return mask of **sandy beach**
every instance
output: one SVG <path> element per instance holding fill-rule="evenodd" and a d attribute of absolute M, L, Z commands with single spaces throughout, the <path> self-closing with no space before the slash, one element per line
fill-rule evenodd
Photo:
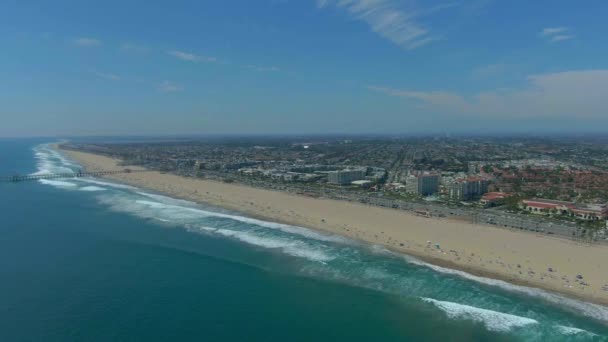
<path fill-rule="evenodd" d="M 151 172 L 112 175 L 107 177 L 129 184 L 157 191 L 175 197 L 234 210 L 248 215 L 324 231 L 383 246 L 395 251 L 415 256 L 431 263 L 513 283 L 546 289 L 591 302 L 608 305 L 608 273 L 608 245 L 590 245 L 562 239 L 480 225 L 475 225 L 456 220 L 419 217 L 404 211 L 333 200 L 312 198 L 228 183 L 190 178 L 150 171 Z M 88 171 L 105 170 L 120 170 L 125 167 L 117 166 L 118 160 L 93 154 L 63 150 L 66 155 L 85 166 Z M 576 278 L 581 274 L 582 280 Z"/>

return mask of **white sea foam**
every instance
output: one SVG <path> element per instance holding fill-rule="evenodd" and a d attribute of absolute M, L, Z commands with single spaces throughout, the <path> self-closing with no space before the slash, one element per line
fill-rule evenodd
<path fill-rule="evenodd" d="M 330 242 L 349 243 L 350 240 L 336 235 L 322 234 L 306 228 L 255 219 L 242 216 L 213 212 L 191 207 L 162 203 L 153 201 L 137 200 L 136 203 L 143 204 L 155 209 L 171 211 L 175 215 L 190 213 L 191 215 L 198 215 L 201 217 L 211 217 L 226 218 L 245 223 L 278 230 L 306 237 L 311 239 Z M 184 202 L 193 204 L 195 203 L 184 201 Z M 152 194 L 146 194 L 148 197 Z M 161 195 L 153 195 L 157 196 Z"/>
<path fill-rule="evenodd" d="M 162 195 L 149 193 L 145 192 L 137 192 L 137 194 L 147 197 L 151 198 L 161 203 L 172 205 L 179 205 L 191 207 L 198 205 L 195 203 L 190 201 L 179 199 L 174 198 Z"/>
<path fill-rule="evenodd" d="M 320 245 L 314 246 L 303 240 L 281 236 L 273 236 L 272 229 L 268 231 L 262 229 L 247 231 L 242 231 L 220 228 L 197 226 L 200 219 L 212 217 L 226 218 L 250 223 L 246 220 L 241 220 L 233 218 L 245 218 L 237 216 L 212 212 L 195 208 L 166 204 L 155 201 L 141 200 L 132 200 L 122 194 L 99 196 L 100 201 L 109 205 L 115 210 L 132 213 L 142 217 L 175 222 L 184 226 L 189 231 L 202 231 L 236 239 L 249 244 L 271 249 L 278 249 L 289 255 L 300 257 L 319 262 L 325 262 L 335 259 L 322 250 L 328 247 Z M 272 227 L 272 222 L 256 220 L 264 225 L 257 225 L 262 228 L 267 228 L 268 224 Z M 307 231 L 296 231 L 301 235 L 305 235 Z M 276 230 L 284 232 L 281 228 Z M 164 200 L 171 200 L 169 197 Z"/>
<path fill-rule="evenodd" d="M 372 280 L 381 280 L 394 281 L 393 276 L 382 269 L 374 267 L 366 267 L 364 270 L 364 274 L 365 278 Z"/>
<path fill-rule="evenodd" d="M 57 180 L 40 179 L 39 182 L 43 184 L 49 185 L 61 188 L 76 188 L 77 186 L 76 184 L 69 182 L 58 180 Z"/>
<path fill-rule="evenodd" d="M 137 188 L 133 186 L 110 182 L 106 182 L 90 178 L 78 178 L 77 181 L 82 182 L 94 184 L 102 186 L 106 186 L 119 189 L 135 190 L 139 188 Z"/>
<path fill-rule="evenodd" d="M 234 238 L 246 243 L 269 249 L 275 249 L 280 250 L 287 254 L 297 257 L 299 257 L 318 262 L 327 262 L 335 259 L 317 248 L 314 248 L 300 241 L 276 237 L 264 236 L 258 235 L 252 232 L 223 229 L 216 229 L 209 227 L 201 227 L 201 229 L 225 236 Z"/>
<path fill-rule="evenodd" d="M 38 166 L 38 171 L 31 174 L 32 175 L 46 175 L 54 173 L 73 173 L 73 170 L 67 167 L 59 166 L 48 160 L 43 160 L 38 163 L 37 168 Z"/>
<path fill-rule="evenodd" d="M 143 192 L 136 192 L 138 194 L 152 199 L 156 201 L 136 201 L 137 204 L 142 204 L 146 206 L 166 212 L 168 217 L 163 219 L 169 220 L 174 217 L 178 219 L 193 219 L 197 217 L 211 217 L 226 218 L 245 223 L 278 230 L 316 240 L 332 242 L 347 243 L 353 243 L 353 241 L 336 235 L 322 234 L 306 228 L 266 221 L 241 216 L 203 210 L 195 207 L 197 204 L 189 201 L 181 200 L 165 196 Z M 72 170 L 59 165 L 55 162 L 51 161 L 52 157 L 64 165 L 74 165 L 59 153 L 53 150 L 47 145 L 41 145 L 36 150 L 36 155 L 40 160 L 39 169 L 38 174 L 45 174 L 59 172 L 71 172 Z M 78 178 L 73 181 L 89 183 L 104 187 L 111 187 L 120 189 L 137 190 L 138 188 L 132 186 L 110 182 L 106 182 L 88 178 Z M 80 190 L 87 191 L 101 191 L 99 187 L 85 187 Z M 69 186 L 76 186 L 71 182 Z"/>
<path fill-rule="evenodd" d="M 447 268 L 431 264 L 411 256 L 391 251 L 380 245 L 372 245 L 370 249 L 373 253 L 403 258 L 408 263 L 428 268 L 440 273 L 452 275 L 486 285 L 497 287 L 508 291 L 522 294 L 533 297 L 540 298 L 546 301 L 568 309 L 573 312 L 585 315 L 601 321 L 608 322 L 608 307 L 596 304 L 581 301 L 543 290 L 509 283 L 505 281 L 489 278 L 477 276 L 463 271 Z"/>
<path fill-rule="evenodd" d="M 75 173 L 73 168 L 80 168 L 80 165 L 77 164 L 68 159 L 61 154 L 45 144 L 46 145 L 40 145 L 34 148 L 35 153 L 35 157 L 38 161 L 37 165 L 38 171 L 31 175 L 45 175 L 53 173 Z M 108 190 L 104 187 L 110 187 L 120 189 L 135 190 L 139 189 L 132 186 L 109 182 L 106 182 L 89 178 L 75 178 L 70 181 L 81 183 L 95 184 L 97 186 L 84 186 L 78 190 L 94 192 Z M 50 180 L 41 180 L 41 183 L 51 185 L 65 187 L 73 187 L 77 185 L 69 182 Z"/>
<path fill-rule="evenodd" d="M 59 153 L 53 150 L 47 145 L 40 145 L 34 148 L 35 158 L 38 160 L 37 165 L 38 171 L 31 175 L 42 175 L 54 173 L 69 173 L 73 172 L 72 167 L 77 167 L 77 165 L 73 163 L 64 157 Z"/>
<path fill-rule="evenodd" d="M 80 191 L 84 191 L 93 192 L 103 191 L 107 190 L 106 188 L 95 186 L 87 186 L 79 188 Z"/>
<path fill-rule="evenodd" d="M 530 318 L 508 314 L 461 304 L 450 302 L 437 300 L 429 298 L 422 298 L 423 301 L 430 303 L 445 312 L 448 317 L 452 319 L 466 319 L 482 323 L 485 325 L 488 330 L 499 332 L 507 332 L 514 328 L 523 327 L 532 324 L 538 324 L 538 321 Z"/>
<path fill-rule="evenodd" d="M 581 329 L 573 327 L 570 327 L 558 325 L 557 328 L 559 332 L 565 335 L 582 335 L 597 336 L 597 335 L 588 331 Z"/>

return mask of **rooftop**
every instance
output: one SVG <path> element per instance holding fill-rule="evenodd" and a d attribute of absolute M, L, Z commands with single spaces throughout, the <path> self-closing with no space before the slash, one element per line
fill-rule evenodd
<path fill-rule="evenodd" d="M 511 194 L 502 192 L 491 192 L 484 194 L 481 199 L 487 201 L 495 200 L 498 199 L 502 199 L 511 196 Z"/>

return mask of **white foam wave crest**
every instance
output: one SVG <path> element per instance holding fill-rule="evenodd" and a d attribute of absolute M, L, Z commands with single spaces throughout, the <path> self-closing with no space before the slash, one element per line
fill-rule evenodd
<path fill-rule="evenodd" d="M 87 183 L 94 184 L 102 186 L 110 187 L 120 189 L 132 190 L 136 190 L 139 189 L 133 186 L 123 184 L 110 182 L 106 182 L 90 178 L 78 178 L 77 181 Z"/>
<path fill-rule="evenodd" d="M 174 198 L 162 195 L 149 193 L 145 192 L 137 192 L 137 194 L 147 197 L 151 198 L 161 203 L 167 204 L 170 205 L 181 205 L 191 207 L 196 205 L 196 203 L 190 201 L 179 199 Z"/>
<path fill-rule="evenodd" d="M 40 145 L 34 148 L 35 158 L 38 160 L 37 165 L 38 171 L 31 175 L 44 175 L 54 173 L 72 173 L 75 171 L 70 167 L 78 167 L 78 165 L 73 163 L 59 153 L 50 148 L 49 145 Z"/>
<path fill-rule="evenodd" d="M 524 294 L 533 297 L 540 298 L 548 302 L 564 307 L 569 308 L 571 311 L 585 315 L 601 321 L 608 322 L 608 308 L 604 306 L 596 304 L 584 302 L 573 299 L 557 294 L 551 293 L 541 289 L 533 288 L 524 286 L 516 285 L 500 280 L 476 276 L 466 272 L 442 267 L 423 262 L 413 257 L 402 255 L 407 262 L 426 267 L 441 273 L 454 275 L 480 283 L 497 287 L 512 292 Z"/>
<path fill-rule="evenodd" d="M 55 173 L 73 173 L 73 170 L 67 167 L 58 166 L 52 162 L 47 160 L 46 160 L 38 162 L 37 168 L 38 166 L 38 171 L 30 174 L 35 176 L 52 174 Z"/>
<path fill-rule="evenodd" d="M 102 187 L 94 186 L 87 186 L 79 188 L 80 191 L 95 192 L 102 191 L 106 191 L 107 189 Z"/>
<path fill-rule="evenodd" d="M 226 229 L 218 229 L 210 227 L 200 227 L 202 231 L 210 232 L 224 236 L 234 238 L 243 242 L 253 245 L 269 249 L 278 249 L 289 255 L 304 258 L 313 261 L 325 263 L 334 259 L 334 257 L 329 256 L 324 252 L 316 248 L 312 248 L 308 245 L 300 241 L 276 237 L 262 236 L 254 233 L 254 232 L 230 230 Z"/>
<path fill-rule="evenodd" d="M 558 331 L 564 335 L 580 335 L 597 336 L 597 335 L 588 331 L 582 329 L 571 327 L 558 325 L 557 327 Z"/>
<path fill-rule="evenodd" d="M 450 302 L 437 300 L 429 298 L 422 298 L 422 300 L 432 304 L 443 311 L 450 319 L 466 319 L 482 323 L 485 325 L 488 330 L 499 332 L 507 332 L 515 328 L 522 327 L 533 324 L 538 324 L 538 321 L 530 318 L 508 314 L 461 304 Z"/>
<path fill-rule="evenodd" d="M 344 243 L 352 243 L 348 239 L 338 236 L 319 233 L 306 228 L 255 219 L 242 216 L 213 212 L 191 207 L 162 203 L 153 201 L 137 200 L 136 203 L 145 205 L 158 210 L 163 210 L 172 211 L 174 215 L 182 214 L 193 218 L 197 216 L 202 217 L 212 217 L 225 218 L 245 223 L 278 230 L 288 233 L 299 235 L 308 238 L 321 241 Z M 192 202 L 182 201 L 183 202 L 193 204 Z"/>
<path fill-rule="evenodd" d="M 58 180 L 57 180 L 40 179 L 39 182 L 43 184 L 49 185 L 61 188 L 76 188 L 77 186 L 76 184 L 69 182 Z"/>
<path fill-rule="evenodd" d="M 98 197 L 101 202 L 110 205 L 114 210 L 132 213 L 139 216 L 166 222 L 173 222 L 185 226 L 188 231 L 209 232 L 223 236 L 233 238 L 249 244 L 271 249 L 278 249 L 289 255 L 323 263 L 335 259 L 322 250 L 328 247 L 322 245 L 313 246 L 305 241 L 283 236 L 274 236 L 269 232 L 262 229 L 247 231 L 241 231 L 228 229 L 208 227 L 200 227 L 195 224 L 202 218 L 217 217 L 233 219 L 240 222 L 252 223 L 247 218 L 238 216 L 211 212 L 196 208 L 166 204 L 154 201 L 131 199 L 124 195 L 115 194 Z M 311 235 L 304 227 L 300 232 L 296 226 L 288 231 L 294 231 L 296 235 L 305 236 L 313 239 L 317 237 L 316 233 Z M 272 222 L 255 220 L 260 228 L 275 228 Z M 318 233 L 320 238 L 315 240 L 334 241 L 329 237 Z M 167 202 L 174 199 L 159 195 L 152 195 Z M 285 232 L 282 228 L 277 230 Z"/>

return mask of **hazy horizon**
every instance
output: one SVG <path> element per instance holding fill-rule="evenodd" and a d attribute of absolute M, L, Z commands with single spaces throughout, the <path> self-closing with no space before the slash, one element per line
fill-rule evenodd
<path fill-rule="evenodd" d="M 594 132 L 590 131 L 554 131 L 532 132 L 519 132 L 515 131 L 505 132 L 427 132 L 405 133 L 367 133 L 363 132 L 347 133 L 210 133 L 190 134 L 186 133 L 180 134 L 144 134 L 88 135 L 35 135 L 13 136 L 0 136 L 1 140 L 41 139 L 72 140 L 86 139 L 84 140 L 132 139 L 145 141 L 164 140 L 181 140 L 246 138 L 257 139 L 266 138 L 273 139 L 318 138 L 337 139 L 342 138 L 346 139 L 350 138 L 387 139 L 396 138 L 394 139 L 421 138 L 480 138 L 569 138 L 578 138 L 580 137 L 591 138 L 605 137 L 605 133 L 601 131 Z"/>

